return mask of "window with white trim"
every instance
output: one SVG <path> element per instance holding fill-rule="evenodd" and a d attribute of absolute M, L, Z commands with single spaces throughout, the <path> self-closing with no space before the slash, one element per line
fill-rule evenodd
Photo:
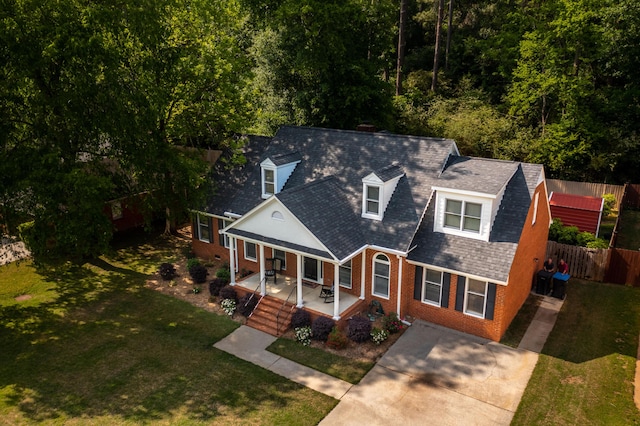
<path fill-rule="evenodd" d="M 430 269 L 424 267 L 424 280 L 422 301 L 426 303 L 441 306 L 442 291 L 443 283 L 443 272 Z"/>
<path fill-rule="evenodd" d="M 464 313 L 483 318 L 485 317 L 487 294 L 487 282 L 472 279 L 467 277 L 466 286 Z"/>
<path fill-rule="evenodd" d="M 208 217 L 204 215 L 198 213 L 197 216 L 198 236 L 199 240 L 207 243 L 211 242 L 211 231 L 209 225 L 210 222 Z"/>
<path fill-rule="evenodd" d="M 445 210 L 444 227 L 469 232 L 480 233 L 482 205 L 480 204 L 459 200 L 447 199 L 445 205 Z"/>
<path fill-rule="evenodd" d="M 230 243 L 229 242 L 230 238 L 225 234 L 219 234 L 220 238 L 219 239 L 219 244 L 225 247 L 225 248 L 229 248 L 230 247 Z M 221 230 L 230 225 L 233 222 L 226 220 L 222 219 L 218 219 L 218 226 L 219 230 Z"/>
<path fill-rule="evenodd" d="M 286 252 L 276 249 L 272 249 L 272 257 L 278 259 L 280 259 L 281 263 L 280 261 L 281 270 L 286 270 Z"/>
<path fill-rule="evenodd" d="M 350 260 L 339 266 L 339 280 L 340 286 L 347 288 L 352 288 L 352 273 L 351 260 Z"/>
<path fill-rule="evenodd" d="M 379 254 L 375 256 L 373 263 L 373 290 L 372 288 L 373 295 L 387 298 L 389 297 L 390 279 L 390 260 L 383 254 Z"/>
<path fill-rule="evenodd" d="M 257 261 L 257 255 L 256 244 L 251 242 L 246 242 L 245 240 L 244 245 L 244 255 L 245 259 L 253 261 Z"/>
<path fill-rule="evenodd" d="M 275 194 L 275 185 L 276 179 L 275 174 L 275 170 L 263 167 L 262 170 L 262 196 L 266 198 L 274 194 Z"/>
<path fill-rule="evenodd" d="M 369 215 L 380 216 L 380 195 L 381 191 L 379 186 L 366 185 L 365 213 Z"/>

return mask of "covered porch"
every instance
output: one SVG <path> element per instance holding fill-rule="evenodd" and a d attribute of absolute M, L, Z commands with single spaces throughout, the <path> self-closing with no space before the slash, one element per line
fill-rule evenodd
<path fill-rule="evenodd" d="M 339 299 L 339 316 L 342 317 L 356 305 L 361 299 L 351 294 L 344 292 L 335 295 L 329 302 L 325 302 L 325 299 L 320 297 L 321 288 L 320 284 L 303 281 L 302 288 L 302 294 L 303 308 L 325 316 L 334 317 L 334 300 Z M 297 282 L 296 278 L 283 275 L 278 275 L 274 284 L 274 279 L 270 276 L 266 281 L 266 295 L 294 304 L 296 304 L 297 298 Z M 260 274 L 256 273 L 240 279 L 236 282 L 236 286 L 252 292 L 260 293 Z M 334 291 L 338 292 L 337 287 Z"/>

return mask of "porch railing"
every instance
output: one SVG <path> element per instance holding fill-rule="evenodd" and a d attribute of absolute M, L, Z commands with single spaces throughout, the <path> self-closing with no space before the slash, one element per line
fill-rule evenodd
<path fill-rule="evenodd" d="M 280 317 L 283 310 L 286 306 L 290 298 L 297 288 L 296 285 L 295 287 L 294 285 L 289 294 L 281 306 L 276 316 L 276 332 L 279 336 L 280 332 Z M 289 313 L 291 313 L 295 307 L 297 305 L 293 304 L 292 303 L 291 309 L 290 307 Z"/>

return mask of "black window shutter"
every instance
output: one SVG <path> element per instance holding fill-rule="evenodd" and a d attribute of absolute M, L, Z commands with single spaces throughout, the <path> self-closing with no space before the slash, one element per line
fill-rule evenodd
<path fill-rule="evenodd" d="M 422 292 L 422 288 L 423 268 L 420 266 L 416 266 L 414 284 L 414 299 L 417 300 L 421 300 Z"/>
<path fill-rule="evenodd" d="M 192 220 L 192 234 L 194 238 L 199 240 L 200 237 L 199 232 L 199 228 L 197 224 L 197 214 L 192 214 L 191 218 Z"/>
<path fill-rule="evenodd" d="M 210 243 L 214 243 L 215 241 L 213 225 L 213 219 L 210 215 L 206 218 L 208 219 L 209 237 L 209 241 Z"/>
<path fill-rule="evenodd" d="M 457 284 L 456 295 L 456 299 L 455 310 L 463 312 L 464 299 L 465 291 L 465 286 L 466 278 L 463 276 L 458 275 Z"/>
<path fill-rule="evenodd" d="M 493 320 L 497 286 L 495 283 L 488 283 L 486 312 L 485 319 Z"/>
<path fill-rule="evenodd" d="M 441 307 L 444 308 L 448 308 L 448 304 L 450 291 L 450 286 L 451 274 L 444 271 L 443 276 L 442 297 L 441 303 Z"/>
<path fill-rule="evenodd" d="M 218 219 L 218 230 L 222 230 L 224 227 L 224 222 L 222 219 Z M 224 246 L 224 235 L 219 233 L 219 244 L 222 246 Z"/>

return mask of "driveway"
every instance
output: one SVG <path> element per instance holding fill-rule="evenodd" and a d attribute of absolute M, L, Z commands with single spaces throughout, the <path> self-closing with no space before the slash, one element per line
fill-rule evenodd
<path fill-rule="evenodd" d="M 417 320 L 391 348 L 359 384 L 352 387 L 320 425 L 400 424 L 405 425 L 429 424 L 446 425 L 509 425 L 537 361 L 539 354 L 520 349 L 515 349 L 493 342 Z"/>

